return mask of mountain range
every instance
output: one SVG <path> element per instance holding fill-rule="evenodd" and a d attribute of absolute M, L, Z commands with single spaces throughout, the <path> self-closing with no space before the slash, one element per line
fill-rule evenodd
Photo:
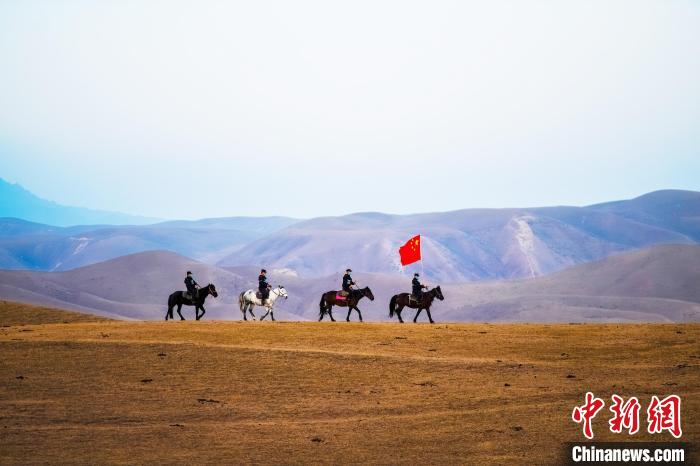
<path fill-rule="evenodd" d="M 115 212 L 61 205 L 51 201 L 40 198 L 16 183 L 10 183 L 0 178 L 0 217 L 8 217 L 19 218 L 34 222 L 60 226 L 92 224 L 147 224 L 160 221 L 157 219 Z"/>
<path fill-rule="evenodd" d="M 522 278 L 540 276 L 574 265 L 599 259 L 612 254 L 656 244 L 673 243 L 693 244 L 700 240 L 700 193 L 684 191 L 659 191 L 628 201 L 582 207 L 559 207 L 500 209 L 469 209 L 451 212 L 409 215 L 390 215 L 375 213 L 361 213 L 340 217 L 325 217 L 299 222 L 255 241 L 217 263 L 226 266 L 258 263 L 293 269 L 303 276 L 320 276 L 344 269 L 347 264 L 364 271 L 380 273 L 397 273 L 401 268 L 396 250 L 409 238 L 418 233 L 422 234 L 423 260 L 419 267 L 414 266 L 410 270 L 423 270 L 428 277 L 444 282 Z"/>
<path fill-rule="evenodd" d="M 666 190 L 650 193 L 634 199 L 582 207 L 553 207 L 494 209 L 468 209 L 450 212 L 404 215 L 365 213 L 301 220 L 282 217 L 241 217 L 164 222 L 147 225 L 89 225 L 58 227 L 11 218 L 0 218 L 0 268 L 63 271 L 134 253 L 165 249 L 219 267 L 250 266 L 289 269 L 306 278 L 323 277 L 351 267 L 356 270 L 382 274 L 396 274 L 402 271 L 397 253 L 398 247 L 415 234 L 422 234 L 423 261 L 406 268 L 405 272 L 422 271 L 427 278 L 444 283 L 536 277 L 622 252 L 659 244 L 694 244 L 700 241 L 700 192 Z"/>
<path fill-rule="evenodd" d="M 26 269 L 50 271 L 67 270 L 138 252 L 166 249 L 207 262 L 215 262 L 248 243 L 295 222 L 297 220 L 281 217 L 265 217 L 257 218 L 234 217 L 192 221 L 175 221 L 146 225 L 111 225 L 56 227 L 33 223 L 13 218 L 0 218 L 0 269 Z"/>

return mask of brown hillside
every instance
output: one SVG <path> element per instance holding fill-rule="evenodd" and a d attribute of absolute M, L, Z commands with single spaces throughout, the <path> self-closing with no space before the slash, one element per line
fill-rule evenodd
<path fill-rule="evenodd" d="M 0 300 L 0 325 L 5 326 L 46 324 L 86 322 L 104 322 L 108 320 L 97 316 L 69 311 L 53 308 L 31 305 L 9 301 Z"/>

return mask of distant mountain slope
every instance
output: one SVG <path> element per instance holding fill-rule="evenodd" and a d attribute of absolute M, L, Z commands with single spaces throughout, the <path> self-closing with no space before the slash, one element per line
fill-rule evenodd
<path fill-rule="evenodd" d="M 650 297 L 676 299 L 700 303 L 700 245 L 660 245 L 653 247 L 612 256 L 596 262 L 585 264 L 544 277 L 532 282 L 538 287 L 546 289 L 549 293 L 574 293 L 588 295 Z"/>
<path fill-rule="evenodd" d="M 670 228 L 688 236 L 696 241 L 700 241 L 700 193 L 691 191 L 665 190 L 646 194 L 632 200 L 612 202 L 590 206 L 595 209 L 614 213 L 623 217 L 633 219 L 642 223 L 656 225 L 663 228 Z"/>
<path fill-rule="evenodd" d="M 449 289 L 464 303 L 448 313 L 449 317 L 457 320 L 584 321 L 592 320 L 635 321 L 641 320 L 662 321 L 696 321 L 700 319 L 700 245 L 660 245 L 609 257 L 600 261 L 581 265 L 544 277 L 526 280 L 455 285 Z"/>
<path fill-rule="evenodd" d="M 256 241 L 220 261 L 221 266 L 261 264 L 294 269 L 304 276 L 323 276 L 351 266 L 355 269 L 378 273 L 395 273 L 400 270 L 397 248 L 413 234 L 423 234 L 423 265 L 427 276 L 440 281 L 456 281 L 531 277 L 543 275 L 574 265 L 599 259 L 618 252 L 664 243 L 694 243 L 700 236 L 700 226 L 696 214 L 700 209 L 700 194 L 681 191 L 660 191 L 630 201 L 587 207 L 558 207 L 507 209 L 470 209 L 452 212 L 409 215 L 390 215 L 375 213 L 361 213 L 338 217 L 323 217 L 300 222 Z M 415 265 L 408 270 L 420 270 L 420 265 Z M 664 207 L 672 204 L 673 210 Z"/>
<path fill-rule="evenodd" d="M 165 249 L 209 262 L 215 262 L 243 245 L 295 222 L 297 220 L 280 217 L 255 218 L 233 217 L 229 218 L 169 222 L 139 226 L 117 226 L 105 225 L 93 226 L 55 227 L 9 218 L 0 218 L 0 268 L 11 269 L 56 270 L 66 270 L 103 261 L 124 255 L 144 251 Z"/>
<path fill-rule="evenodd" d="M 64 272 L 42 272 L 22 270 L 0 270 L 0 299 L 4 299 L 76 310 L 111 317 L 157 320 L 164 318 L 169 294 L 174 291 L 184 289 L 185 272 L 190 270 L 201 286 L 214 283 L 221 295 L 218 299 L 208 299 L 206 305 L 208 319 L 235 319 L 241 316 L 238 305 L 238 293 L 248 289 L 257 288 L 257 270 L 252 271 L 244 270 L 245 276 L 236 270 L 227 270 L 199 262 L 168 251 L 149 251 L 125 256 Z M 299 294 L 295 292 L 295 297 L 280 305 L 278 317 L 294 320 L 304 320 L 303 316 L 291 313 L 290 310 L 303 308 L 303 304 L 299 299 Z M 294 278 L 286 274 L 279 274 L 271 268 L 271 279 L 275 285 L 288 285 L 284 281 Z M 183 313 L 187 318 L 193 317 L 193 308 L 189 307 Z"/>
<path fill-rule="evenodd" d="M 531 279 L 442 285 L 446 300 L 435 303 L 433 317 L 440 321 L 536 321 L 541 322 L 640 321 L 666 322 L 677 321 L 700 321 L 700 245 L 663 245 L 620 254 L 595 263 L 576 266 L 550 276 Z M 200 284 L 215 283 L 220 293 L 219 299 L 207 300 L 207 318 L 241 319 L 237 301 L 239 292 L 256 286 L 257 269 L 250 267 L 221 268 L 197 262 L 170 252 L 157 251 L 135 254 L 65 272 L 0 271 L 0 298 L 5 299 L 93 312 L 101 315 L 143 319 L 163 319 L 168 293 L 183 288 L 184 271 L 192 270 Z M 322 292 L 339 288 L 340 273 L 312 279 L 300 278 L 289 271 L 269 268 L 272 285 L 285 285 L 291 298 L 278 304 L 276 312 L 277 318 L 289 320 L 317 320 L 318 302 Z M 388 301 L 393 294 L 410 290 L 410 275 L 357 273 L 355 277 L 360 286 L 370 286 L 376 298 L 373 302 L 366 299 L 359 304 L 366 320 L 388 320 Z M 344 320 L 347 310 L 335 308 L 336 319 Z M 404 319 L 411 319 L 416 311 L 406 310 Z M 184 314 L 191 319 L 191 307 Z"/>
<path fill-rule="evenodd" d="M 15 217 L 34 222 L 60 226 L 92 224 L 133 224 L 137 225 L 155 223 L 156 219 L 114 212 L 89 209 L 85 208 L 65 206 L 38 197 L 25 189 L 21 185 L 9 183 L 0 178 L 0 217 Z"/>
<path fill-rule="evenodd" d="M 168 296 L 173 290 L 184 289 L 183 279 L 187 270 L 192 270 L 201 284 L 212 282 L 225 291 L 228 285 L 237 283 L 241 278 L 232 273 L 208 266 L 170 252 L 162 251 L 151 251 L 121 257 L 96 264 L 64 272 L 0 271 L 0 296 L 13 300 L 40 304 L 59 305 L 64 308 L 81 310 L 92 309 L 128 318 L 157 319 L 164 317 Z"/>

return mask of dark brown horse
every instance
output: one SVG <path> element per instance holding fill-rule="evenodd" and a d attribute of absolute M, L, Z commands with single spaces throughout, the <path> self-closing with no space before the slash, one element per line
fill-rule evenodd
<path fill-rule="evenodd" d="M 191 306 L 195 306 L 195 314 L 196 320 L 200 320 L 206 312 L 203 306 L 206 298 L 209 294 L 214 297 L 218 297 L 218 292 L 213 284 L 208 284 L 207 286 L 199 289 L 197 299 L 191 297 L 184 291 L 177 291 L 171 294 L 168 299 L 168 309 L 165 316 L 165 320 L 173 319 L 173 308 L 177 305 L 177 312 L 181 320 L 185 320 L 181 313 L 181 309 L 183 305 Z M 201 315 L 199 312 L 201 309 Z"/>
<path fill-rule="evenodd" d="M 367 297 L 373 301 L 374 297 L 369 287 L 351 290 L 348 296 L 343 299 L 337 299 L 338 291 L 329 291 L 323 294 L 320 301 L 320 314 L 319 321 L 321 321 L 326 313 L 330 316 L 331 320 L 335 321 L 332 315 L 332 307 L 335 305 L 342 307 L 348 306 L 348 312 L 346 321 L 350 322 L 350 315 L 352 310 L 355 309 L 358 313 L 360 321 L 361 323 L 363 321 L 361 312 L 357 305 L 357 304 L 363 297 Z"/>
<path fill-rule="evenodd" d="M 404 307 L 418 309 L 413 321 L 415 323 L 420 312 L 425 309 L 429 318 L 430 323 L 434 323 L 430 312 L 430 308 L 434 299 L 445 300 L 439 285 L 429 291 L 423 293 L 421 299 L 418 301 L 414 300 L 409 293 L 401 293 L 392 297 L 390 301 L 390 310 L 389 317 L 392 318 L 396 312 L 400 323 L 403 323 L 401 313 Z"/>

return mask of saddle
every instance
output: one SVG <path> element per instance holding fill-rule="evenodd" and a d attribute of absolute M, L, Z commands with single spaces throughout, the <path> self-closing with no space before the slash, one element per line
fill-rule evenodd
<path fill-rule="evenodd" d="M 409 303 L 412 304 L 418 304 L 420 301 L 415 295 L 411 294 L 409 296 Z"/>
<path fill-rule="evenodd" d="M 258 299 L 262 299 L 263 295 L 262 297 L 262 293 L 261 291 L 257 291 L 256 294 L 256 298 Z"/>
<path fill-rule="evenodd" d="M 193 296 L 187 291 L 182 291 L 182 294 L 183 298 L 188 300 L 193 301 Z"/>
<path fill-rule="evenodd" d="M 349 293 L 345 291 L 337 291 L 336 294 L 335 299 L 340 301 L 347 300 Z"/>

